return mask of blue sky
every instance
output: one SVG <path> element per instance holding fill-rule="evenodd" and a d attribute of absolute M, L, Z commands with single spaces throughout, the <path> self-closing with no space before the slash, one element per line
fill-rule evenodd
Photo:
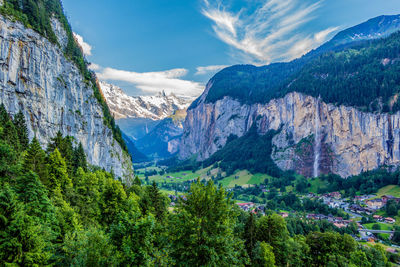
<path fill-rule="evenodd" d="M 202 92 L 205 83 L 222 67 L 235 64 L 253 64 L 262 65 L 278 61 L 285 61 L 298 57 L 328 40 L 340 30 L 360 23 L 376 16 L 400 13 L 400 0 L 255 0 L 127 0 L 63 0 L 64 9 L 74 30 L 84 47 L 87 59 L 93 63 L 92 67 L 98 74 L 99 78 L 121 86 L 128 95 L 145 95 L 154 94 L 162 90 L 180 95 L 197 96 Z"/>

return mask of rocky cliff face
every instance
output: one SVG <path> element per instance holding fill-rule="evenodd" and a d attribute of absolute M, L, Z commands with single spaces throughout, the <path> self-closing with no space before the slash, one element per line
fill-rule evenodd
<path fill-rule="evenodd" d="M 51 43 L 45 38 L 32 30 L 25 28 L 22 24 L 10 21 L 0 16 L 0 101 L 5 104 L 7 110 L 12 114 L 22 110 L 28 122 L 29 135 L 30 139 L 35 135 L 44 146 L 59 130 L 64 135 L 73 136 L 77 142 L 82 141 L 89 163 L 93 164 L 114 172 L 117 177 L 126 177 L 132 174 L 131 160 L 114 139 L 111 130 L 104 124 L 102 110 L 93 94 L 90 84 L 85 83 L 79 71 L 73 63 L 65 58 L 62 48 L 66 45 L 67 40 L 65 32 L 62 26 L 56 19 L 52 20 L 53 29 L 57 36 L 60 47 Z"/>
<path fill-rule="evenodd" d="M 283 98 L 271 100 L 268 104 L 243 105 L 231 98 L 227 97 L 214 103 L 205 103 L 204 100 L 211 85 L 209 84 L 201 97 L 196 107 L 188 110 L 183 134 L 180 144 L 179 157 L 184 159 L 196 154 L 199 161 L 207 158 L 225 145 L 229 135 L 243 136 L 255 122 L 260 134 L 264 134 L 272 129 L 281 131 L 273 138 L 273 149 L 272 158 L 281 169 L 288 170 L 294 170 L 304 175 L 309 176 L 332 172 L 345 177 L 376 168 L 383 165 L 400 165 L 400 113 L 394 115 L 365 113 L 351 107 L 339 106 L 324 103 L 315 98 L 294 92 L 287 95 Z"/>

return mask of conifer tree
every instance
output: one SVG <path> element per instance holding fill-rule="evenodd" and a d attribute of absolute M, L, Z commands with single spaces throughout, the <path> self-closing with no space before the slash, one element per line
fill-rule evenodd
<path fill-rule="evenodd" d="M 74 172 L 75 174 L 78 169 L 79 168 L 81 168 L 85 171 L 87 171 L 87 163 L 85 151 L 84 151 L 82 143 L 80 142 L 78 146 L 74 149 L 73 162 L 74 168 Z"/>
<path fill-rule="evenodd" d="M 168 201 L 166 197 L 164 197 L 158 188 L 156 183 L 153 180 L 152 186 L 148 187 L 147 191 L 148 193 L 149 201 L 153 211 L 156 218 L 159 222 L 162 222 L 165 217 L 165 215 L 167 212 Z"/>
<path fill-rule="evenodd" d="M 57 148 L 49 155 L 48 162 L 49 174 L 48 185 L 47 185 L 49 189 L 54 191 L 58 188 L 62 190 L 60 191 L 65 195 L 72 187 L 72 182 L 68 175 L 67 168 L 65 161 L 62 157 L 60 153 Z"/>
<path fill-rule="evenodd" d="M 63 138 L 62 134 L 59 130 L 56 134 L 57 135 L 53 137 L 48 145 L 47 150 L 48 153 L 52 153 L 57 147 L 60 151 L 61 145 L 62 147 Z"/>
<path fill-rule="evenodd" d="M 39 177 L 42 182 L 46 184 L 48 176 L 46 161 L 46 155 L 39 142 L 37 138 L 35 136 L 30 144 L 29 144 L 26 155 L 25 155 L 23 163 L 23 167 L 25 171 L 30 171 L 28 170 L 35 172 Z"/>
<path fill-rule="evenodd" d="M 59 131 L 58 131 L 55 137 L 52 138 L 51 141 L 48 146 L 47 151 L 48 153 L 52 153 L 57 148 L 61 155 L 64 159 L 67 167 L 67 171 L 70 176 L 72 176 L 74 172 L 74 165 L 73 163 L 74 151 L 72 143 L 72 137 L 69 136 L 63 137 L 61 132 Z"/>
<path fill-rule="evenodd" d="M 244 230 L 244 235 L 245 245 L 248 255 L 253 259 L 252 253 L 257 241 L 256 226 L 256 220 L 253 213 L 250 213 L 250 214 L 246 222 Z"/>
<path fill-rule="evenodd" d="M 183 266 L 239 266 L 244 265 L 244 261 L 248 261 L 246 257 L 242 257 L 244 248 L 242 243 L 233 233 L 233 226 L 235 223 L 236 213 L 232 202 L 225 192 L 223 188 L 216 188 L 212 182 L 205 185 L 198 181 L 192 184 L 189 191 L 185 196 L 186 200 L 182 199 L 177 207 L 176 215 L 170 225 L 172 233 L 173 253 L 174 259 Z"/>
<path fill-rule="evenodd" d="M 6 266 L 41 266 L 46 265 L 51 256 L 51 252 L 47 249 L 51 246 L 48 241 L 41 225 L 36 223 L 33 217 L 27 215 L 23 203 L 19 202 L 17 196 L 7 183 L 5 186 L 0 188 L 0 261 Z"/>
<path fill-rule="evenodd" d="M 19 170 L 19 166 L 17 164 L 18 160 L 18 156 L 17 154 L 12 147 L 4 142 L 5 141 L 0 140 L 0 182 L 9 182 L 11 178 L 15 178 L 18 174 Z"/>
<path fill-rule="evenodd" d="M 25 118 L 21 110 L 20 110 L 15 116 L 13 121 L 16 129 L 19 141 L 21 148 L 23 151 L 26 150 L 29 144 L 28 131 Z"/>
<path fill-rule="evenodd" d="M 5 125 L 3 129 L 2 137 L 4 141 L 12 147 L 16 152 L 20 151 L 20 145 L 18 135 L 15 127 L 12 121 L 10 120 L 8 120 Z"/>
<path fill-rule="evenodd" d="M 4 104 L 2 103 L 0 106 L 0 127 L 4 127 L 4 126 L 10 119 L 9 115 L 6 109 L 5 108 Z"/>
<path fill-rule="evenodd" d="M 139 179 L 138 175 L 136 175 L 134 180 L 133 185 L 141 186 L 141 184 L 142 184 L 140 179 Z"/>

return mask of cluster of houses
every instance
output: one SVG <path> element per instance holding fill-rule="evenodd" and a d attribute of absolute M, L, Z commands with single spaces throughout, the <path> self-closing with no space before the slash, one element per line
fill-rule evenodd
<path fill-rule="evenodd" d="M 309 214 L 305 217 L 308 219 L 315 220 L 326 220 L 330 222 L 336 226 L 336 227 L 341 228 L 347 227 L 351 222 L 351 220 L 345 220 L 341 217 L 335 217 L 331 215 L 327 216 L 328 215 L 318 214 Z"/>
<path fill-rule="evenodd" d="M 373 219 L 379 222 L 383 222 L 387 223 L 394 224 L 396 220 L 393 218 L 389 217 L 385 217 L 378 215 L 373 215 Z"/>
<path fill-rule="evenodd" d="M 244 211 L 249 211 L 255 214 L 261 213 L 262 214 L 266 213 L 265 212 L 265 206 L 263 205 L 258 205 L 252 202 L 248 202 L 246 203 L 235 203 Z"/>

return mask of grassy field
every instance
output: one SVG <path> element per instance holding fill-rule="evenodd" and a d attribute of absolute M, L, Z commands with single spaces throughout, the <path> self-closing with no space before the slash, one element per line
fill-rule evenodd
<path fill-rule="evenodd" d="M 379 223 L 376 223 L 380 225 L 380 230 L 393 230 L 393 226 L 389 224 L 377 222 Z M 378 234 L 378 235 L 381 239 L 388 240 L 390 238 L 390 234 L 382 233 Z M 367 224 L 363 224 L 363 226 L 367 229 L 371 229 L 372 231 L 374 223 L 369 223 Z"/>
<path fill-rule="evenodd" d="M 219 180 L 219 183 L 223 186 L 228 188 L 232 188 L 236 185 L 247 187 L 249 186 L 261 184 L 265 179 L 270 177 L 268 175 L 259 173 L 253 174 L 245 170 L 236 172 L 230 176 L 224 177 L 226 174 L 222 172 L 217 168 L 213 168 L 211 166 L 206 168 L 195 171 L 197 172 L 185 171 L 170 173 L 166 173 L 162 175 L 157 174 L 149 177 L 150 182 L 154 181 L 158 183 L 162 182 L 171 183 L 180 183 L 188 181 L 197 179 L 198 178 L 207 180 L 211 179 L 212 176 L 217 177 L 218 173 L 221 173 L 223 179 Z M 141 180 L 145 178 L 144 174 L 146 170 L 149 171 L 155 170 L 160 171 L 161 169 L 154 167 L 148 167 L 145 169 L 138 169 L 139 174 L 138 175 Z"/>
<path fill-rule="evenodd" d="M 383 223 L 378 222 L 377 224 L 379 224 L 381 229 L 379 230 L 392 230 L 393 228 L 393 226 L 389 224 Z M 369 223 L 367 224 L 363 224 L 363 226 L 367 229 L 371 229 L 372 231 L 374 223 Z"/>
<path fill-rule="evenodd" d="M 400 197 L 400 187 L 396 185 L 389 185 L 384 187 L 383 187 L 379 189 L 376 195 L 378 196 L 376 197 L 382 197 L 384 195 L 391 195 L 395 197 Z"/>
<path fill-rule="evenodd" d="M 246 187 L 254 185 L 258 185 L 262 183 L 267 177 L 268 179 L 268 175 L 264 174 L 254 174 L 254 175 L 248 172 L 247 170 L 243 170 L 235 173 L 233 175 L 226 177 L 219 182 L 225 187 L 231 188 L 236 186 L 235 185 Z"/>
<path fill-rule="evenodd" d="M 321 188 L 325 188 L 327 186 L 327 182 L 323 181 L 318 178 L 313 178 L 309 180 L 309 182 L 311 185 L 311 187 L 306 190 L 311 193 L 318 193 L 318 189 Z"/>

